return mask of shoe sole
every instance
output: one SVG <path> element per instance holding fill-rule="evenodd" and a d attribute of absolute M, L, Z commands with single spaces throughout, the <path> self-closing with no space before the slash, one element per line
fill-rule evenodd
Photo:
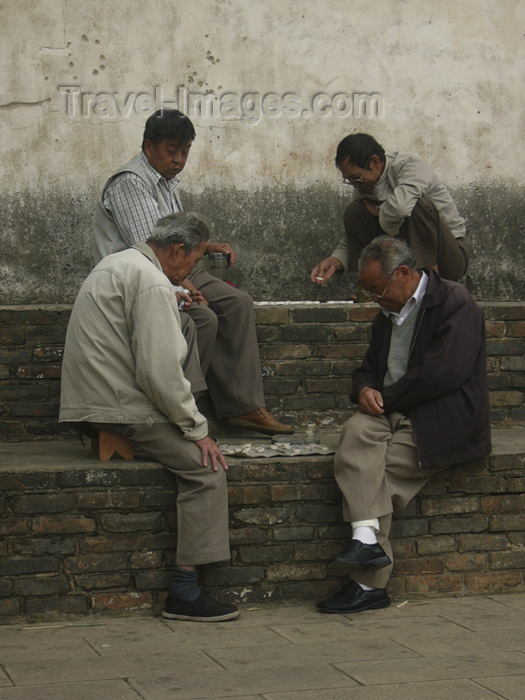
<path fill-rule="evenodd" d="M 235 619 L 241 614 L 239 610 L 233 612 L 218 616 L 207 616 L 209 617 L 201 616 L 195 616 L 178 614 L 174 613 L 170 613 L 165 611 L 162 612 L 162 617 L 168 619 L 174 619 L 184 621 L 211 622 L 216 622 L 227 621 Z"/>
<path fill-rule="evenodd" d="M 287 430 L 283 430 L 268 428 L 254 424 L 243 421 L 236 418 L 231 418 L 227 420 L 227 424 L 233 427 L 238 427 L 247 430 L 251 430 L 265 434 L 270 435 L 279 435 L 277 434 L 290 435 L 296 432 L 292 429 Z"/>
<path fill-rule="evenodd" d="M 390 599 L 386 598 L 375 602 L 363 607 L 356 609 L 343 610 L 341 609 L 332 609 L 328 607 L 324 607 L 320 602 L 317 606 L 321 612 L 331 614 L 349 614 L 361 612 L 368 610 L 375 610 L 382 609 L 390 607 L 391 603 Z"/>

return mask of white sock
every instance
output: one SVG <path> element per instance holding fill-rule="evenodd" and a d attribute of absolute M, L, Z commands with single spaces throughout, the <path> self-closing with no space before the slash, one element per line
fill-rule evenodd
<path fill-rule="evenodd" d="M 374 528 L 370 526 L 358 526 L 353 529 L 352 538 L 361 542 L 365 544 L 376 544 L 377 542 L 376 532 Z"/>
<path fill-rule="evenodd" d="M 360 587 L 365 591 L 369 591 L 376 590 L 376 589 L 365 584 L 358 582 L 357 582 Z"/>

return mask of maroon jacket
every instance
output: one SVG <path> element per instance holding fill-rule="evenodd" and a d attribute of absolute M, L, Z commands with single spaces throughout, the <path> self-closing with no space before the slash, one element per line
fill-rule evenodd
<path fill-rule="evenodd" d="M 438 469 L 484 455 L 491 451 L 489 410 L 485 344 L 485 324 L 482 312 L 463 285 L 442 279 L 433 270 L 425 269 L 430 278 L 421 305 L 412 338 L 407 373 L 394 384 L 383 390 L 393 322 L 380 311 L 374 320 L 370 345 L 360 368 L 354 371 L 350 398 L 357 404 L 359 391 L 368 385 L 382 392 L 385 413 L 400 412 L 409 417 L 412 423 L 420 464 L 424 469 Z"/>

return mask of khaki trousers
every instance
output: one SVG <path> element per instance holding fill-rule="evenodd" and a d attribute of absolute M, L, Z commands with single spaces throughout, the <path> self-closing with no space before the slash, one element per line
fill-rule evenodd
<path fill-rule="evenodd" d="M 406 218 L 399 231 L 399 238 L 405 241 L 413 251 L 416 257 L 417 267 L 432 267 L 437 265 L 440 277 L 458 282 L 468 269 L 468 254 L 466 246 L 462 239 L 455 238 L 448 226 L 442 219 L 437 209 L 429 197 L 423 195 L 416 204 L 410 216 Z M 355 200 L 347 208 L 343 217 L 349 250 L 349 269 L 357 272 L 357 265 L 362 249 L 376 237 L 385 234 L 379 224 L 379 218 L 369 213 L 363 200 Z"/>
<path fill-rule="evenodd" d="M 350 522 L 379 518 L 380 531 L 377 536 L 379 542 L 393 562 L 393 554 L 389 538 L 392 514 L 402 511 L 410 501 L 428 482 L 435 471 L 420 470 L 410 419 L 398 413 L 373 417 L 357 412 L 343 427 L 340 443 L 334 459 L 334 475 L 343 496 L 343 519 Z M 362 569 L 352 574 L 353 580 L 377 588 L 384 588 L 392 572 L 392 565 L 379 569 Z"/>
<path fill-rule="evenodd" d="M 230 556 L 228 528 L 228 503 L 226 473 L 220 465 L 216 473 L 210 466 L 206 467 L 202 466 L 201 452 L 197 445 L 183 438 L 181 431 L 170 423 L 155 423 L 151 426 L 140 424 L 93 424 L 96 428 L 110 430 L 120 434 L 131 440 L 145 452 L 148 456 L 162 464 L 175 475 L 178 489 L 177 506 L 177 539 L 176 562 L 178 566 L 199 565 L 228 560 Z"/>
<path fill-rule="evenodd" d="M 191 275 L 190 279 L 209 302 L 209 307 L 195 304 L 186 312 L 181 313 L 181 317 L 190 316 L 196 326 L 201 366 L 206 379 L 211 400 L 218 418 L 222 418 L 242 415 L 265 406 L 260 357 L 257 339 L 253 301 L 250 295 L 199 269 Z"/>

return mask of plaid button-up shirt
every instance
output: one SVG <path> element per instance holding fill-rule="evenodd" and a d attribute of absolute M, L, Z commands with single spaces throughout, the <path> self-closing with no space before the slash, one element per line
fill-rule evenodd
<path fill-rule="evenodd" d="M 160 216 L 157 202 L 151 195 L 148 185 L 139 176 L 132 172 L 125 172 L 118 175 L 107 188 L 104 194 L 104 206 L 111 214 L 126 245 L 130 247 L 137 243 L 146 241 Z M 143 164 L 157 180 L 159 187 L 163 189 L 174 213 L 181 211 L 174 192 L 180 183 L 176 177 L 169 180 L 160 175 L 149 163 L 142 151 L 139 156 Z"/>

